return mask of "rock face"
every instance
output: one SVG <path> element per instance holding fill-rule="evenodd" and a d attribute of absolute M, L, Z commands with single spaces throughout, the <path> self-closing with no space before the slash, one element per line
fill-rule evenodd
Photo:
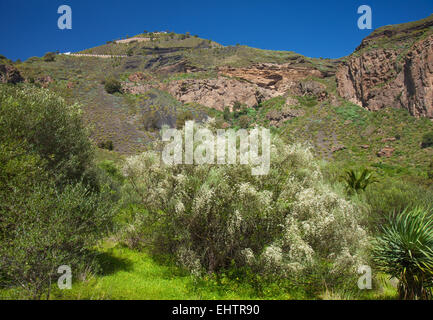
<path fill-rule="evenodd" d="M 317 97 L 319 101 L 321 101 L 325 100 L 328 96 L 328 94 L 326 90 L 326 86 L 316 81 L 301 81 L 293 88 L 292 88 L 291 92 L 297 95 L 304 96 L 308 95 L 310 96 L 312 95 Z"/>
<path fill-rule="evenodd" d="M 140 82 L 146 80 L 146 75 L 143 73 L 141 72 L 137 72 L 132 74 L 128 77 L 129 81 L 134 82 Z"/>
<path fill-rule="evenodd" d="M 377 154 L 378 157 L 384 157 L 388 158 L 392 156 L 395 151 L 395 149 L 391 147 L 385 147 L 381 149 Z"/>
<path fill-rule="evenodd" d="M 4 64 L 0 64 L 0 83 L 11 83 L 15 84 L 24 81 L 24 79 L 21 75 L 19 71 L 13 66 Z"/>
<path fill-rule="evenodd" d="M 268 63 L 261 63 L 263 64 L 258 64 L 245 68 L 239 68 L 223 67 L 219 69 L 219 74 L 222 75 L 245 80 L 258 86 L 264 88 L 281 93 L 281 94 L 297 86 L 300 80 L 310 77 L 324 78 L 324 74 L 320 71 L 316 69 L 296 66 L 292 66 L 291 64 L 282 64 L 280 65 Z"/>
<path fill-rule="evenodd" d="M 256 106 L 262 99 L 269 99 L 278 95 L 278 92 L 268 89 L 260 87 L 254 84 L 237 80 L 221 77 L 217 79 L 195 80 L 189 80 L 173 81 L 162 86 L 161 89 L 166 90 L 178 100 L 184 103 L 189 103 L 193 102 L 222 111 L 227 106 L 232 107 L 236 101 L 249 107 Z"/>
<path fill-rule="evenodd" d="M 218 70 L 219 77 L 217 79 L 173 81 L 163 85 L 159 88 L 167 91 L 171 94 L 178 100 L 184 103 L 195 102 L 214 109 L 222 110 L 227 106 L 231 107 L 237 101 L 251 108 L 264 100 L 283 95 L 288 92 L 297 95 L 307 95 L 312 94 L 318 96 L 319 100 L 326 97 L 326 88 L 318 82 L 312 81 L 303 81 L 309 77 L 314 77 L 323 78 L 325 75 L 320 71 L 313 68 L 293 66 L 290 63 L 281 65 L 268 63 L 262 63 L 243 68 L 221 67 Z"/>
<path fill-rule="evenodd" d="M 356 52 L 343 63 L 339 68 L 336 75 L 337 85 L 337 91 L 340 96 L 356 104 L 373 111 L 387 107 L 406 108 L 413 116 L 433 118 L 433 33 L 433 16 L 417 24 L 410 24 L 406 27 L 395 27 L 391 29 L 379 30 L 364 40 Z M 415 38 L 414 33 L 421 32 L 422 36 Z M 382 44 L 381 49 L 378 44 Z"/>

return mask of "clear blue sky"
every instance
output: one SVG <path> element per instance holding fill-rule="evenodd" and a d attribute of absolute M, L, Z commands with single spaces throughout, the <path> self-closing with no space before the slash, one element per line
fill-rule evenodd
<path fill-rule="evenodd" d="M 140 33 L 144 31 L 168 30 L 180 33 L 189 32 L 225 45 L 241 44 L 265 49 L 294 51 L 310 57 L 320 57 L 335 58 L 350 54 L 371 31 L 357 29 L 357 8 L 364 4 L 370 5 L 373 11 L 373 29 L 385 25 L 407 22 L 424 18 L 433 13 L 433 0 L 325 0 L 321 1 L 305 0 L 179 0 L 173 1 L 147 0 L 0 0 L 0 53 L 14 60 L 27 58 L 33 56 L 42 56 L 45 52 L 58 50 L 62 52 L 77 51 L 103 44 L 109 40 Z M 57 25 L 58 16 L 57 8 L 64 3 L 72 7 L 73 30 L 58 30 Z"/>

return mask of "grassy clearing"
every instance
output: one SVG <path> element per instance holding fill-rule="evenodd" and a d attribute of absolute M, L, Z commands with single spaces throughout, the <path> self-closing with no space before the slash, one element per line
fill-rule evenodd
<path fill-rule="evenodd" d="M 61 291 L 54 288 L 53 299 L 85 299 L 148 300 L 193 300 L 202 299 L 209 300 L 216 299 L 231 300 L 246 299 L 246 300 L 259 298 L 250 286 L 233 282 L 228 284 L 227 280 L 220 282 L 210 277 L 205 277 L 200 280 L 195 280 L 185 271 L 168 262 L 159 262 L 153 258 L 148 253 L 132 250 L 122 246 L 106 243 L 104 247 L 99 249 L 101 253 L 99 257 L 102 269 L 98 275 L 89 277 L 87 280 L 74 282 L 72 291 Z M 290 299 L 289 295 L 282 295 L 275 298 Z"/>
<path fill-rule="evenodd" d="M 86 280 L 74 280 L 72 290 L 59 290 L 56 285 L 53 285 L 50 299 L 57 300 L 177 300 L 278 300 L 304 299 L 337 300 L 346 299 L 395 299 L 397 294 L 395 288 L 391 286 L 386 276 L 381 274 L 377 277 L 374 290 L 355 293 L 351 291 L 337 293 L 326 291 L 314 298 L 302 291 L 293 289 L 289 292 L 283 287 L 276 283 L 270 284 L 258 294 L 257 289 L 248 282 L 238 278 L 218 277 L 207 275 L 199 279 L 194 278 L 186 271 L 169 262 L 154 258 L 149 253 L 132 250 L 124 246 L 111 242 L 107 242 L 97 250 L 100 252 L 99 259 L 102 268 L 97 275 L 88 275 Z M 20 299 L 20 289 L 0 290 L 0 299 Z"/>

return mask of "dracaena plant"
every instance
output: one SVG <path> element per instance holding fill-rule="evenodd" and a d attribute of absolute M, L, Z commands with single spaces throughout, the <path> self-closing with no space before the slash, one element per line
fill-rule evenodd
<path fill-rule="evenodd" d="M 357 171 L 352 169 L 346 171 L 342 178 L 342 179 L 346 186 L 346 190 L 348 194 L 352 194 L 361 192 L 366 190 L 367 187 L 373 183 L 376 183 L 377 181 L 372 171 L 368 169 L 364 169 L 361 171 Z"/>
<path fill-rule="evenodd" d="M 373 256 L 378 268 L 393 277 L 399 279 L 399 294 L 401 299 L 432 299 L 433 273 L 433 221 L 431 211 L 418 207 L 413 209 L 407 209 L 399 214 L 390 217 L 389 221 L 382 229 L 382 233 L 377 237 L 373 247 Z"/>

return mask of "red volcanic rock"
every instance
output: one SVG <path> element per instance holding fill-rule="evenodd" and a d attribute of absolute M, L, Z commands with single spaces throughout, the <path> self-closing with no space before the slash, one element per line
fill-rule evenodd
<path fill-rule="evenodd" d="M 390 147 L 385 147 L 381 149 L 377 154 L 378 157 L 386 157 L 388 158 L 392 156 L 395 151 L 395 149 Z"/>

